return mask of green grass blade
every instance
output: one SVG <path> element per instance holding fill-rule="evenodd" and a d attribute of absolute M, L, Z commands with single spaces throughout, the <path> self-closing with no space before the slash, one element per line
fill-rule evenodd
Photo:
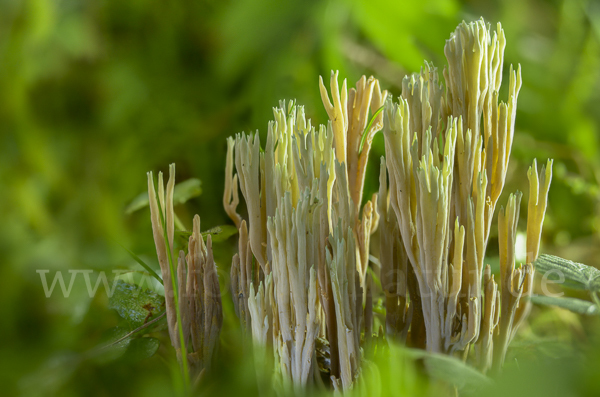
<path fill-rule="evenodd" d="M 363 132 L 360 143 L 359 148 L 359 154 L 362 153 L 363 148 L 367 135 L 368 131 L 371 129 L 375 119 L 383 110 L 384 106 L 381 106 L 373 115 L 368 124 Z"/>
<path fill-rule="evenodd" d="M 125 246 L 121 245 L 135 261 L 139 264 L 147 271 L 157 280 L 163 285 L 164 285 L 163 281 L 155 271 L 139 257 L 133 252 L 127 248 Z"/>

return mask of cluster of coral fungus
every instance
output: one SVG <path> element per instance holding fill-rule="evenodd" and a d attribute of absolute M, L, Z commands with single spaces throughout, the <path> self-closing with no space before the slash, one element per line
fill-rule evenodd
<path fill-rule="evenodd" d="M 527 263 L 515 264 L 515 244 L 521 193 L 511 194 L 506 205 L 498 210 L 498 242 L 500 253 L 500 273 L 497 281 L 485 261 L 492 220 L 505 182 L 513 138 L 518 93 L 521 85 L 520 71 L 510 68 L 506 103 L 499 101 L 505 38 L 499 23 L 494 33 L 483 21 L 460 25 L 444 46 L 448 64 L 443 73 L 444 87 L 436 68 L 430 64 L 403 80 L 402 94 L 396 103 L 373 77 L 361 79 L 348 90 L 345 79 L 340 88 L 337 73 L 331 73 L 329 94 L 321 79 L 318 87 L 330 122 L 315 128 L 305 116 L 303 107 L 282 100 L 268 126 L 266 144 L 262 150 L 258 134 L 240 134 L 228 140 L 224 208 L 239 230 L 239 251 L 232 259 L 231 274 L 232 296 L 241 325 L 271 365 L 276 383 L 289 388 L 321 381 L 338 390 L 349 390 L 360 376 L 363 350 L 375 334 L 435 353 L 460 355 L 484 372 L 502 366 L 508 345 L 528 313 L 533 280 L 532 262 L 537 258 L 551 174 L 551 161 L 538 173 L 535 161 L 528 174 L 530 188 L 527 218 Z M 222 321 L 221 301 L 209 237 L 205 245 L 199 231 L 199 221 L 196 217 L 187 255 L 181 250 L 175 267 L 167 261 L 173 241 L 173 169 L 165 192 L 160 179 L 158 195 L 149 175 L 153 228 L 164 280 L 177 280 L 168 288 L 188 292 L 183 299 L 167 301 L 168 324 L 173 345 L 192 370 L 199 371 L 210 364 Z M 365 174 L 373 137 L 383 129 L 386 157 L 381 159 L 379 192 L 362 206 Z M 373 294 L 384 294 L 385 325 L 373 331 Z M 236 213 L 240 198 L 244 199 L 247 217 Z M 374 291 L 372 273 L 378 277 L 383 291 Z M 371 236 L 379 232 L 379 247 L 372 247 Z M 379 255 L 372 261 L 371 248 Z"/>

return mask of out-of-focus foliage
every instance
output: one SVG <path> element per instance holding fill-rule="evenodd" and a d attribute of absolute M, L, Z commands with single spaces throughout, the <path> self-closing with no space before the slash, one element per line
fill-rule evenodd
<path fill-rule="evenodd" d="M 103 288 L 91 299 L 82 273 L 67 273 L 75 269 L 93 269 L 90 282 L 95 285 L 100 270 L 110 273 L 115 269 L 144 270 L 121 246 L 132 250 L 154 269 L 158 268 L 147 209 L 126 214 L 127 205 L 146 189 L 145 173 L 177 162 L 179 182 L 195 177 L 202 181 L 202 195 L 175 209 L 187 229 L 194 213 L 201 214 L 204 230 L 228 223 L 221 205 L 226 146 L 225 138 L 243 130 L 264 132 L 278 99 L 294 98 L 322 123 L 326 119 L 317 88 L 318 75 L 326 76 L 333 68 L 353 82 L 362 74 L 374 74 L 396 96 L 405 73 L 417 71 L 426 58 L 442 68 L 444 41 L 462 19 L 473 20 L 481 16 L 493 23 L 501 21 L 507 36 L 506 63 L 522 64 L 523 86 L 520 96 L 509 189 L 527 191 L 526 166 L 534 158 L 555 158 L 555 177 L 550 194 L 542 250 L 598 267 L 600 216 L 600 5 L 592 0 L 499 0 L 482 3 L 466 0 L 241 1 L 152 1 L 0 0 L 0 251 L 2 255 L 0 290 L 0 378 L 3 394 L 79 395 L 92 394 L 165 395 L 180 386 L 174 354 L 163 332 L 150 332 L 162 341 L 157 354 L 144 360 L 156 340 L 128 342 L 133 354 L 98 354 L 96 348 L 119 338 L 132 327 L 112 309 Z M 600 353 L 597 317 L 580 318 L 563 310 L 536 307 L 520 340 L 515 341 L 513 360 L 495 394 L 527 382 L 533 396 L 545 390 L 595 394 Z M 230 298 L 224 293 L 225 320 L 216 378 L 207 383 L 208 393 L 258 392 L 251 357 L 238 358 L 243 349 Z M 50 285 L 56 271 L 63 271 L 66 284 L 75 277 L 69 298 L 64 298 L 58 286 L 47 299 L 37 270 L 45 270 Z M 227 277 L 235 237 L 214 246 L 224 292 L 228 288 Z M 391 377 L 414 376 L 413 366 L 395 363 L 400 374 L 381 372 L 385 391 Z M 368 168 L 367 189 L 376 190 L 377 167 Z M 377 136 L 372 160 L 383 154 L 382 137 Z M 406 396 L 419 392 L 423 384 L 406 384 Z"/>

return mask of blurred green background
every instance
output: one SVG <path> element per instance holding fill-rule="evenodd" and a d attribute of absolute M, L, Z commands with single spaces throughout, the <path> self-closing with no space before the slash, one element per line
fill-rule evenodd
<path fill-rule="evenodd" d="M 427 58 L 442 70 L 444 43 L 459 22 L 483 17 L 493 24 L 501 20 L 507 39 L 505 66 L 521 63 L 523 74 L 509 182 L 504 192 L 527 189 L 526 170 L 535 156 L 543 164 L 548 157 L 556 159 L 542 250 L 598 267 L 600 263 L 600 3 L 592 1 L 499 0 L 488 2 L 450 0 L 260 1 L 256 0 L 152 1 L 0 0 L 0 365 L 1 395 L 166 395 L 177 380 L 171 348 L 163 333 L 158 354 L 148 359 L 90 360 L 85 353 L 102 343 L 110 329 L 123 323 L 102 292 L 91 300 L 80 277 L 68 299 L 56 291 L 46 299 L 37 270 L 66 271 L 70 269 L 127 269 L 142 270 L 121 246 L 127 247 L 156 266 L 148 209 L 126 215 L 125 206 L 146 189 L 146 171 L 166 170 L 169 163 L 176 162 L 179 182 L 194 176 L 202 180 L 202 194 L 176 210 L 188 228 L 193 214 L 200 213 L 204 229 L 229 223 L 221 206 L 227 137 L 241 131 L 260 131 L 263 137 L 279 99 L 298 99 L 315 125 L 326 121 L 318 90 L 318 75 L 328 76 L 332 68 L 353 83 L 363 74 L 374 74 L 394 96 L 399 95 L 403 75 L 417 71 Z M 546 362 L 540 371 L 508 371 L 506 375 L 551 389 L 586 393 L 596 387 L 592 380 L 600 365 L 580 369 L 579 354 L 595 338 L 598 320 L 577 317 L 559 310 L 536 308 L 524 333 L 556 342 L 548 356 L 571 358 Z M 237 323 L 227 294 L 223 295 L 226 317 L 223 335 L 223 356 L 233 358 L 218 365 L 224 379 L 237 379 L 241 388 L 254 384 L 242 358 L 235 360 Z M 216 255 L 224 274 L 228 271 L 236 237 L 218 246 Z M 372 165 L 367 190 L 376 190 L 378 169 Z M 383 138 L 378 135 L 371 159 L 383 154 Z M 236 392 L 236 384 L 226 384 L 225 391 Z"/>

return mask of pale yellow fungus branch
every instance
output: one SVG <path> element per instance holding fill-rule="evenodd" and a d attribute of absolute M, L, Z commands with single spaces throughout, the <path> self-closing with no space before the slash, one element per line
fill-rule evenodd
<path fill-rule="evenodd" d="M 528 315 L 531 309 L 531 303 L 528 299 L 531 295 L 533 287 L 533 262 L 538 258 L 543 223 L 546 211 L 548 194 L 552 177 L 552 170 L 553 160 L 548 160 L 546 165 L 542 167 L 540 174 L 537 173 L 537 163 L 535 159 L 531 168 L 529 168 L 528 173 L 530 194 L 528 203 L 527 226 L 527 252 L 526 257 L 527 269 L 523 283 L 523 296 L 526 297 L 516 310 L 515 319 L 515 324 L 511 340 L 520 325 Z"/>
<path fill-rule="evenodd" d="M 319 330 L 317 298 L 317 274 L 312 262 L 313 254 L 311 240 L 314 233 L 312 222 L 307 222 L 315 209 L 316 189 L 312 193 L 308 190 L 302 193 L 296 208 L 292 208 L 291 193 L 285 194 L 273 218 L 269 218 L 267 225 L 271 240 L 273 252 L 273 260 L 272 271 L 274 287 L 274 296 L 276 300 L 278 326 L 279 332 L 274 335 L 275 339 L 274 343 L 279 357 L 279 369 L 283 375 L 284 384 L 289 381 L 294 385 L 305 385 L 315 369 L 313 361 L 315 354 L 315 339 Z"/>
<path fill-rule="evenodd" d="M 483 286 L 484 290 L 484 307 L 479 339 L 475 345 L 476 351 L 476 360 L 481 371 L 485 374 L 492 365 L 493 361 L 493 339 L 495 331 L 499 321 L 500 307 L 500 293 L 498 290 L 498 286 L 491 272 L 491 268 L 488 264 L 485 269 Z"/>
<path fill-rule="evenodd" d="M 240 320 L 242 327 L 246 332 L 250 332 L 251 328 L 250 321 L 250 314 L 248 306 L 248 301 L 250 294 L 249 290 L 250 286 L 254 280 L 252 276 L 253 272 L 257 274 L 259 269 L 252 269 L 253 258 L 248 236 L 248 232 L 245 219 L 240 224 L 239 233 L 238 252 L 233 256 L 231 269 L 230 271 L 231 289 L 236 315 Z"/>
<path fill-rule="evenodd" d="M 529 169 L 528 173 L 529 185 L 529 192 L 527 227 L 527 254 L 526 263 L 533 263 L 538 256 L 542 230 L 547 204 L 547 199 L 552 176 L 552 169 L 553 161 L 549 159 L 546 165 L 542 167 L 541 172 L 538 177 L 537 165 L 537 161 L 533 160 L 533 164 Z"/>
<path fill-rule="evenodd" d="M 515 246 L 520 203 L 522 194 L 518 192 L 510 195 L 506 209 L 501 208 L 498 221 L 498 239 L 500 254 L 501 303 L 499 326 L 498 331 L 494 338 L 493 366 L 498 371 L 504 361 L 508 345 L 514 334 L 515 324 L 515 314 L 521 298 L 525 281 L 532 276 L 531 265 L 524 265 L 517 269 L 515 265 Z"/>
<path fill-rule="evenodd" d="M 382 156 L 380 167 L 380 184 L 377 205 L 377 211 L 379 215 L 379 223 L 380 255 L 379 260 L 381 264 L 380 278 L 386 302 L 386 324 L 385 329 L 387 337 L 401 341 L 406 341 L 410 324 L 411 316 L 408 303 L 408 259 L 401 238 L 397 219 L 390 204 L 390 196 L 387 181 L 387 173 L 384 159 Z"/>
<path fill-rule="evenodd" d="M 348 122 L 348 92 L 345 78 L 340 92 L 338 81 L 338 71 L 334 72 L 332 70 L 330 80 L 330 86 L 333 103 L 332 105 L 328 95 L 327 90 L 324 85 L 322 77 L 319 77 L 319 86 L 322 100 L 326 111 L 329 117 L 333 127 L 334 139 L 334 145 L 337 161 L 346 163 L 346 153 Z"/>
<path fill-rule="evenodd" d="M 348 174 L 351 198 L 355 204 L 357 214 L 362 201 L 364 181 L 367 164 L 374 135 L 383 128 L 383 112 L 376 113 L 384 104 L 387 96 L 387 91 L 381 91 L 379 81 L 372 76 L 367 79 L 363 75 L 356 85 L 356 89 L 350 88 L 348 102 L 348 117 L 349 121 L 347 142 L 348 142 L 346 157 L 347 158 Z M 370 125 L 369 112 L 375 117 Z"/>
<path fill-rule="evenodd" d="M 260 264 L 264 273 L 267 261 L 266 254 L 266 213 L 262 204 L 265 195 L 261 198 L 261 167 L 260 144 L 258 133 L 253 136 L 239 133 L 236 137 L 235 154 L 235 162 L 241 191 L 245 199 L 249 218 L 248 222 L 249 230 L 249 238 L 253 254 L 256 259 Z"/>
<path fill-rule="evenodd" d="M 223 200 L 223 205 L 226 212 L 237 228 L 239 228 L 242 219 L 236 210 L 238 203 L 239 205 L 238 180 L 238 176 L 233 174 L 235 140 L 231 137 L 227 139 L 227 149 L 225 173 L 225 184 Z"/>
<path fill-rule="evenodd" d="M 362 310 L 362 296 L 356 269 L 356 251 L 353 234 L 350 227 L 345 234 L 340 223 L 335 229 L 332 243 L 332 251 L 327 250 L 327 263 L 330 273 L 336 320 L 337 335 L 340 375 L 339 379 L 332 374 L 332 381 L 336 390 L 350 390 L 360 370 L 360 325 Z"/>

